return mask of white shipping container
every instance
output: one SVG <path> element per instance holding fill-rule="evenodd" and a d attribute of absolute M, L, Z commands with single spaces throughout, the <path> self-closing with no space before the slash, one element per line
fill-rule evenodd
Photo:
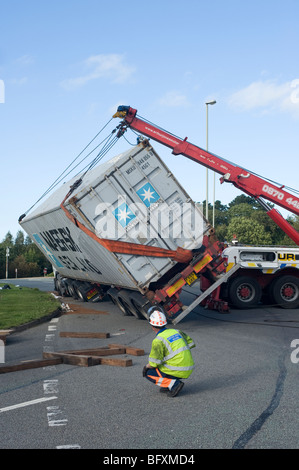
<path fill-rule="evenodd" d="M 160 158 L 154 149 L 148 144 L 140 144 L 91 170 L 84 177 L 81 184 L 65 202 L 65 206 L 73 216 L 101 239 L 116 240 L 174 250 L 180 247 L 190 250 L 201 248 L 204 233 L 208 232 L 209 227 L 199 207 L 192 200 Z M 41 249 L 62 276 L 110 285 L 116 285 L 141 291 L 151 283 L 159 280 L 175 263 L 171 257 L 163 258 L 124 254 L 109 251 L 69 220 L 60 205 L 78 176 L 61 187 L 33 212 L 22 220 L 21 226 Z"/>

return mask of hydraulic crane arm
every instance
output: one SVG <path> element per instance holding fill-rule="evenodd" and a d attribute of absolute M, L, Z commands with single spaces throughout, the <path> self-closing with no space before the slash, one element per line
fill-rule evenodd
<path fill-rule="evenodd" d="M 284 190 L 284 186 L 279 187 L 272 183 L 207 151 L 187 141 L 187 137 L 183 140 L 160 128 L 136 116 L 138 111 L 128 106 L 119 106 L 117 112 L 113 117 L 124 118 L 119 126 L 118 136 L 122 135 L 128 127 L 172 149 L 172 152 L 175 156 L 181 154 L 221 175 L 220 182 L 226 182 L 230 183 L 250 196 L 254 197 L 264 208 L 272 220 L 294 241 L 299 245 L 299 233 L 283 217 L 277 210 L 268 206 L 262 198 L 266 199 L 290 211 L 299 216 L 299 199 L 293 195 Z"/>

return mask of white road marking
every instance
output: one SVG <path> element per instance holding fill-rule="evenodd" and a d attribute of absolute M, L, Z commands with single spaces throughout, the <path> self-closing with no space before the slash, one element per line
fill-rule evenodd
<path fill-rule="evenodd" d="M 52 379 L 54 380 L 45 380 L 43 383 L 44 394 L 57 394 L 58 392 L 58 380 L 56 379 Z"/>
<path fill-rule="evenodd" d="M 48 327 L 48 331 L 56 331 L 57 330 L 57 326 L 55 325 L 51 326 L 53 325 L 49 325 Z"/>
<path fill-rule="evenodd" d="M 15 409 L 24 407 L 36 404 L 47 401 L 57 399 L 56 395 L 51 397 L 45 397 L 18 404 L 10 406 L 3 408 L 0 409 L 0 413 L 2 412 L 9 411 Z"/>
<path fill-rule="evenodd" d="M 75 445 L 64 445 L 56 446 L 56 449 L 81 449 L 81 446 L 77 444 L 73 444 Z"/>
<path fill-rule="evenodd" d="M 53 341 L 53 340 L 55 336 L 55 334 L 46 334 L 45 339 L 45 341 Z"/>
<path fill-rule="evenodd" d="M 48 425 L 51 426 L 63 426 L 67 424 L 68 420 L 69 419 L 63 418 L 63 413 L 59 408 L 58 406 L 49 406 L 48 408 L 47 406 L 47 411 Z"/>

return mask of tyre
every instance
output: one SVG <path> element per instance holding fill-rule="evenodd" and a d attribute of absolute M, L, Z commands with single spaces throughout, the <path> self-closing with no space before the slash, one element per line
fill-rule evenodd
<path fill-rule="evenodd" d="M 122 315 L 127 316 L 131 316 L 132 314 L 127 305 L 121 298 L 117 297 L 115 299 L 115 303 L 118 308 L 122 314 Z"/>
<path fill-rule="evenodd" d="M 113 288 L 110 288 L 107 292 L 108 299 L 109 298 L 112 302 L 113 304 L 117 305 L 116 301 L 116 297 L 118 293 L 118 290 Z"/>
<path fill-rule="evenodd" d="M 118 290 L 114 288 L 110 288 L 107 292 L 107 294 L 110 299 L 118 308 L 123 315 L 127 316 L 132 315 L 139 319 L 147 318 L 146 312 L 143 308 L 142 304 L 145 302 L 142 296 L 135 292 L 131 291 L 122 290 Z"/>
<path fill-rule="evenodd" d="M 58 275 L 54 282 L 54 287 L 58 294 L 60 296 L 64 297 L 68 295 L 68 293 L 67 288 L 65 283 L 65 279 Z"/>
<path fill-rule="evenodd" d="M 142 303 L 137 300 L 133 299 L 132 302 L 133 306 L 135 309 L 138 315 L 138 318 L 143 319 L 149 320 L 148 319 L 148 317 L 147 312 L 143 306 Z"/>
<path fill-rule="evenodd" d="M 58 294 L 59 296 L 63 296 L 63 293 L 61 287 L 61 280 L 57 280 L 55 284 L 55 290 Z"/>
<path fill-rule="evenodd" d="M 120 300 L 118 297 L 118 295 L 120 291 L 119 290 L 114 288 L 110 288 L 107 292 L 107 294 L 109 298 L 118 309 L 121 314 L 125 316 L 127 316 L 131 315 L 131 314 L 125 306 Z"/>
<path fill-rule="evenodd" d="M 121 314 L 125 316 L 129 316 L 132 314 L 127 306 L 120 297 L 119 295 L 121 291 L 118 291 L 120 290 L 114 288 L 110 288 L 107 292 L 107 294 L 110 299 L 119 310 Z"/>
<path fill-rule="evenodd" d="M 137 318 L 141 319 L 145 319 L 148 320 L 148 317 L 147 312 L 150 305 L 149 301 L 140 293 L 136 291 L 129 291 L 128 294 L 129 295 L 130 303 L 135 312 L 134 314 Z"/>
<path fill-rule="evenodd" d="M 237 277 L 233 279 L 229 287 L 229 299 L 234 306 L 241 309 L 248 308 L 255 306 L 260 302 L 262 294 L 262 290 L 260 285 L 256 279 L 248 276 L 243 276 L 241 277 Z"/>
<path fill-rule="evenodd" d="M 88 289 L 89 291 L 91 287 L 90 284 L 82 282 L 78 282 L 78 281 L 73 283 L 73 286 L 79 300 L 83 302 L 87 302 L 88 300 L 87 295 Z"/>
<path fill-rule="evenodd" d="M 270 287 L 270 291 L 271 299 L 274 303 L 283 308 L 297 308 L 299 305 L 299 278 L 290 275 L 286 275 L 277 278 L 273 282 Z"/>
<path fill-rule="evenodd" d="M 119 302 L 120 302 L 123 309 L 125 309 L 127 315 L 132 315 L 136 317 L 137 318 L 141 318 L 141 317 L 138 310 L 136 310 L 131 300 L 131 296 L 134 292 L 123 290 L 121 290 L 118 294 L 117 298 Z"/>
<path fill-rule="evenodd" d="M 57 275 L 56 277 L 55 275 L 54 282 L 54 290 L 57 291 L 58 291 L 58 277 L 60 275 Z"/>
<path fill-rule="evenodd" d="M 67 289 L 69 293 L 69 295 L 75 299 L 76 301 L 78 298 L 78 296 L 74 285 L 74 281 L 72 281 L 68 279 L 66 282 L 67 284 Z"/>

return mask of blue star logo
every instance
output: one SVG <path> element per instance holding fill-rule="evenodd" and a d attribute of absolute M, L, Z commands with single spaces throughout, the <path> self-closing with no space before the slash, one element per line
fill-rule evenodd
<path fill-rule="evenodd" d="M 126 203 L 123 203 L 114 210 L 113 213 L 118 222 L 124 227 L 125 227 L 136 217 L 135 215 Z"/>
<path fill-rule="evenodd" d="M 150 183 L 146 183 L 145 185 L 140 188 L 137 192 L 138 195 L 147 207 L 154 203 L 158 200 L 160 199 L 160 195 L 158 194 Z"/>

